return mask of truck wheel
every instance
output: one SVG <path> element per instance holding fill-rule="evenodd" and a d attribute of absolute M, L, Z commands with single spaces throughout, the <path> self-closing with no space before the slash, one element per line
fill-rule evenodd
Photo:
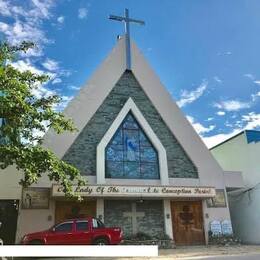
<path fill-rule="evenodd" d="M 44 243 L 40 240 L 33 240 L 28 243 L 31 245 L 43 245 Z"/>
<path fill-rule="evenodd" d="M 108 245 L 109 244 L 107 239 L 103 238 L 99 238 L 94 241 L 94 245 Z"/>

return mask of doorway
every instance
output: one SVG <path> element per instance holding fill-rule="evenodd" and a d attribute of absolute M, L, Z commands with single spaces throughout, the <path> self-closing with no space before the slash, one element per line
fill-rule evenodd
<path fill-rule="evenodd" d="M 176 245 L 196 245 L 205 244 L 205 237 L 204 233 L 203 220 L 202 205 L 201 201 L 172 201 L 171 203 L 172 221 L 174 236 L 175 241 Z"/>
<path fill-rule="evenodd" d="M 56 201 L 55 218 L 55 223 L 58 223 L 63 221 L 67 219 L 78 218 L 83 218 L 91 216 L 94 217 L 96 216 L 96 201 L 92 200 L 88 200 L 90 201 L 75 202 L 77 201 Z"/>
<path fill-rule="evenodd" d="M 17 221 L 18 215 L 19 201 L 17 200 L 0 200 L 0 221 L 2 225 L 0 229 L 0 237 L 3 241 L 5 245 L 11 245 L 15 244 L 15 240 L 17 227 Z"/>

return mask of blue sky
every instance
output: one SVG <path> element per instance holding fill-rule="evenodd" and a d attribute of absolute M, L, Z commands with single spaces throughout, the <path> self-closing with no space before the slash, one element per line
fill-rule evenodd
<path fill-rule="evenodd" d="M 7 0 L 0 0 L 0 37 L 9 41 L 14 45 L 22 40 L 30 40 L 37 43 L 39 49 L 29 52 L 13 64 L 20 69 L 30 69 L 35 72 L 41 73 L 48 72 L 52 80 L 37 91 L 36 95 L 59 93 L 64 99 L 61 109 L 68 103 L 112 49 L 116 42 L 116 36 L 123 33 L 123 24 L 108 20 L 108 14 L 123 15 L 124 8 L 129 8 L 132 18 L 142 19 L 146 22 L 145 26 L 131 25 L 131 35 L 161 80 L 205 142 L 209 147 L 235 134 L 244 129 L 260 129 L 260 1 L 224 0 L 215 1 L 211 0 L 138 0 L 84 0 L 79 1 L 65 0 L 27 0 L 23 1 Z"/>

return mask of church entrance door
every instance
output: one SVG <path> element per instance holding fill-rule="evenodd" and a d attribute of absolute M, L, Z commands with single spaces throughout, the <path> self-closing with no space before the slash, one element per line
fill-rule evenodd
<path fill-rule="evenodd" d="M 201 201 L 172 201 L 171 203 L 172 221 L 174 236 L 175 241 L 176 245 L 192 245 L 205 244 L 204 230 L 203 226 L 203 222 L 202 205 Z"/>
<path fill-rule="evenodd" d="M 10 245 L 15 244 L 15 240 L 17 224 L 19 201 L 17 200 L 0 200 L 0 221 L 2 225 L 0 229 L 0 239 L 2 239 L 4 243 L 5 244 Z"/>
<path fill-rule="evenodd" d="M 97 201 L 92 200 L 88 201 L 77 202 L 73 201 L 56 201 L 55 218 L 55 223 L 58 223 L 67 219 L 78 218 L 84 218 L 89 216 L 96 217 L 96 202 Z"/>

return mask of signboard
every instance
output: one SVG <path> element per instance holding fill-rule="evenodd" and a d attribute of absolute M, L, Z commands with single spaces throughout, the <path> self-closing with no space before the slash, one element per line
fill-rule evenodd
<path fill-rule="evenodd" d="M 49 198 L 50 192 L 48 188 L 37 188 L 31 187 L 29 188 L 24 188 L 22 192 L 22 208 L 25 209 L 48 209 L 49 207 Z"/>
<path fill-rule="evenodd" d="M 216 192 L 216 196 L 209 199 L 207 199 L 207 207 L 210 208 L 226 207 L 226 202 L 224 189 L 217 189 Z"/>
<path fill-rule="evenodd" d="M 210 229 L 212 233 L 213 236 L 217 236 L 222 235 L 222 231 L 221 222 L 217 220 L 213 220 L 210 224 Z"/>
<path fill-rule="evenodd" d="M 225 220 L 221 222 L 222 230 L 223 235 L 232 235 L 233 233 L 231 222 L 230 220 Z"/>
<path fill-rule="evenodd" d="M 185 187 L 163 186 L 134 186 L 104 185 L 90 185 L 81 187 L 74 186 L 73 189 L 74 193 L 86 197 L 141 197 L 187 197 L 200 197 L 205 198 L 214 197 L 216 193 L 214 188 L 210 187 Z M 63 196 L 62 187 L 58 185 L 53 185 L 52 192 L 52 196 L 56 197 Z"/>

